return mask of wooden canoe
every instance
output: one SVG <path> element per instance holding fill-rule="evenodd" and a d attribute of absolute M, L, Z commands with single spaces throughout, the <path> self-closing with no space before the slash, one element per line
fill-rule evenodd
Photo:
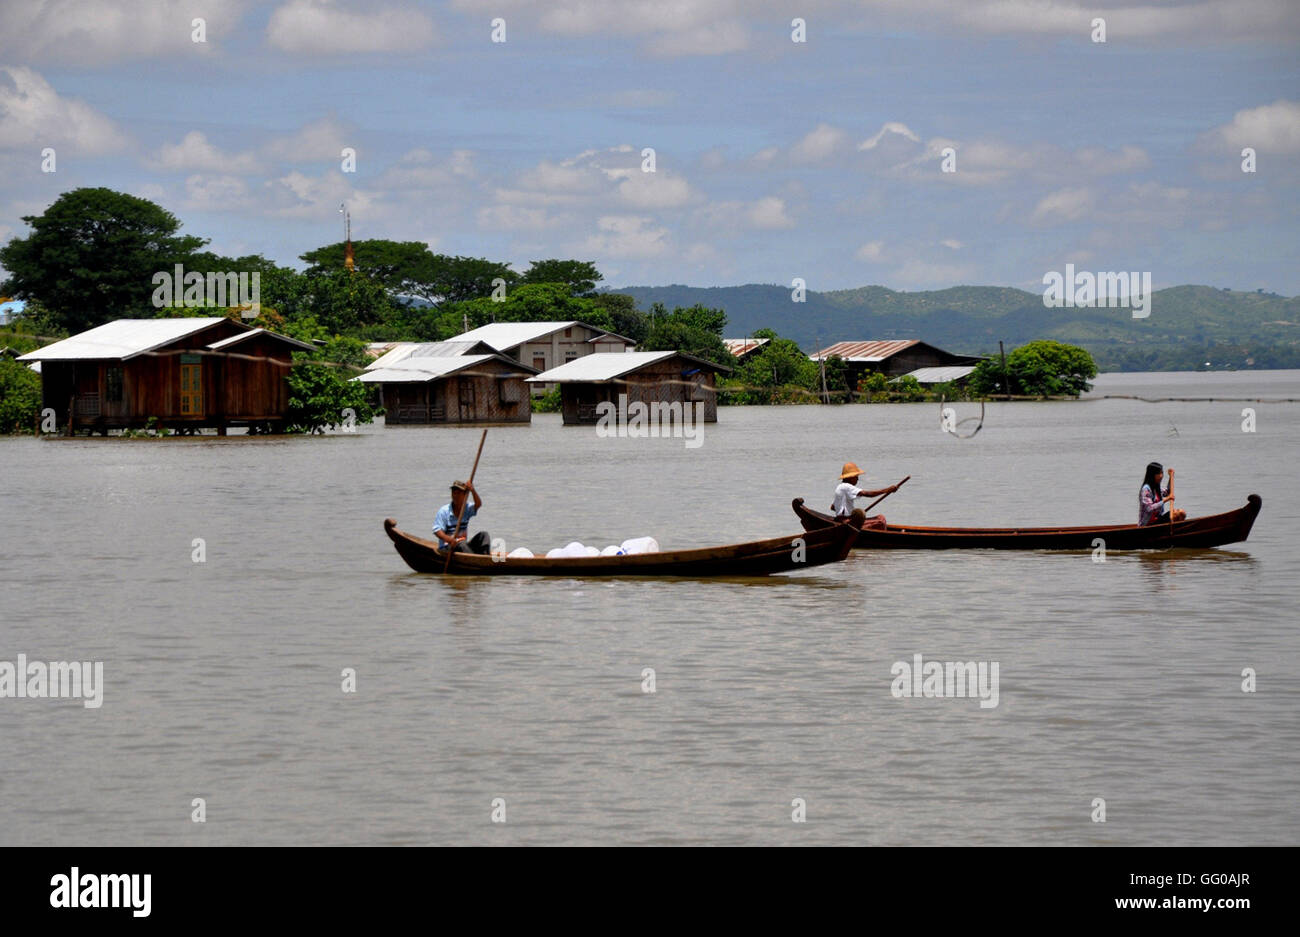
<path fill-rule="evenodd" d="M 858 531 L 855 547 L 865 549 L 965 549 L 976 548 L 1030 550 L 1093 550 L 1095 540 L 1102 540 L 1107 550 L 1167 549 L 1173 547 L 1205 548 L 1245 541 L 1262 506 L 1262 499 L 1256 494 L 1250 494 L 1244 507 L 1220 514 L 1188 519 L 1172 524 L 1166 521 L 1143 527 L 1135 525 L 1029 528 L 953 528 L 895 525 Z M 819 531 L 841 523 L 834 516 L 807 509 L 802 498 L 795 498 L 791 505 L 806 531 Z"/>
<path fill-rule="evenodd" d="M 629 555 L 564 558 L 506 558 L 461 552 L 453 553 L 447 573 L 454 575 L 558 575 L 578 577 L 682 576 L 687 577 L 757 576 L 818 566 L 846 559 L 858 530 L 848 525 L 835 523 L 828 527 L 791 536 L 716 547 Z M 447 555 L 438 551 L 435 541 L 419 538 L 399 530 L 394 519 L 385 519 L 384 528 L 403 560 L 418 573 L 443 573 Z"/>

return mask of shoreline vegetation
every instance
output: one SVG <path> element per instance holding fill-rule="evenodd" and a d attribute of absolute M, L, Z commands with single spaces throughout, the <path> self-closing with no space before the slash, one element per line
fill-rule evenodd
<path fill-rule="evenodd" d="M 837 404 L 1077 398 L 1101 369 L 1088 347 L 1042 337 L 1054 329 L 1039 296 L 1037 337 L 1019 339 L 1002 362 L 991 327 L 961 340 L 965 352 L 988 355 L 963 382 L 922 387 L 913 377 L 858 372 L 850 361 L 808 358 L 807 315 L 817 304 L 792 307 L 784 287 L 634 288 L 618 292 L 599 289 L 602 276 L 592 261 L 537 259 L 522 274 L 505 262 L 433 253 L 425 243 L 377 239 L 329 244 L 301 254 L 305 270 L 283 267 L 259 255 L 229 257 L 207 252 L 205 238 L 180 234 L 181 220 L 151 201 L 104 188 L 81 188 L 64 193 L 41 215 L 22 218 L 32 231 L 0 247 L 0 262 L 7 274 L 0 296 L 23 299 L 27 306 L 0 330 L 0 433 L 36 433 L 41 401 L 41 378 L 14 357 L 114 319 L 224 315 L 316 346 L 314 351 L 296 353 L 290 375 L 291 429 L 314 434 L 342 424 L 345 409 L 358 424 L 383 413 L 366 387 L 348 381 L 368 363 L 368 342 L 441 342 L 490 322 L 579 321 L 632 339 L 640 351 L 681 351 L 731 369 L 718 383 L 718 405 Z M 953 309 L 919 307 L 925 314 L 905 318 L 907 333 L 874 334 L 875 325 L 853 312 L 856 302 L 886 302 L 913 312 L 920 296 L 870 287 L 816 295 L 850 316 L 835 328 L 842 339 L 909 337 L 944 342 L 944 322 L 971 323 L 976 296 L 990 295 L 1005 303 L 1022 302 L 1024 291 L 977 287 L 950 289 Z M 715 305 L 637 302 L 647 289 L 709 297 L 778 292 L 785 300 L 775 307 L 767 300 L 732 317 Z M 1133 343 L 1132 325 L 1124 308 L 1086 311 L 1106 318 L 1112 335 Z M 209 296 L 203 286 L 230 277 L 253 285 L 254 297 Z M 769 341 L 741 361 L 731 356 L 722 338 L 728 333 Z M 1190 350 L 1223 337 L 1208 327 L 1179 336 Z M 533 400 L 535 413 L 558 409 L 557 392 Z M 756 308 L 792 334 L 752 324 Z M 157 281 L 188 271 L 161 299 Z M 1294 300 L 1250 293 L 1255 306 Z M 1008 336 L 1025 333 L 1025 315 L 1018 314 L 1015 328 L 1006 322 Z M 165 432 L 145 427 L 126 434 L 152 436 Z M 1158 360 L 1148 357 L 1133 370 L 1151 370 Z M 1247 367 L 1268 358 L 1237 355 Z"/>

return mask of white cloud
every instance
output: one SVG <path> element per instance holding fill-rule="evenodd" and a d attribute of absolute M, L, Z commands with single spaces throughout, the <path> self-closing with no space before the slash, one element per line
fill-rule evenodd
<path fill-rule="evenodd" d="M 696 197 L 691 187 L 683 177 L 660 170 L 652 173 L 637 171 L 628 174 L 618 185 L 618 193 L 629 206 L 645 210 L 677 207 L 687 204 Z"/>
<path fill-rule="evenodd" d="M 54 0 L 6 2 L 0 4 L 0 59 L 38 63 L 69 63 L 79 66 L 171 56 L 206 56 L 217 50 L 219 41 L 235 30 L 250 3 L 245 0 Z M 204 19 L 206 42 L 196 43 L 192 38 L 194 18 Z"/>
<path fill-rule="evenodd" d="M 847 133 L 826 123 L 821 123 L 798 142 L 791 150 L 791 158 L 796 162 L 805 163 L 822 161 L 831 156 L 842 147 L 847 140 Z"/>
<path fill-rule="evenodd" d="M 1041 199 L 1032 212 L 1030 219 L 1031 223 L 1048 225 L 1077 220 L 1090 213 L 1094 203 L 1094 194 L 1086 188 L 1066 188 L 1052 192 Z"/>
<path fill-rule="evenodd" d="M 0 149 L 69 145 L 82 154 L 98 154 L 116 151 L 125 146 L 128 140 L 112 121 L 78 99 L 61 97 L 40 74 L 25 66 L 0 66 Z"/>
<path fill-rule="evenodd" d="M 274 158 L 295 161 L 313 161 L 330 160 L 341 161 L 343 148 L 350 145 L 358 151 L 358 161 L 362 158 L 361 148 L 356 146 L 356 133 L 351 133 L 334 117 L 324 117 L 308 124 L 293 133 L 273 140 L 265 146 L 266 153 Z M 349 143 L 349 136 L 354 138 Z"/>
<path fill-rule="evenodd" d="M 647 217 L 623 215 L 607 215 L 599 218 L 597 222 L 598 233 L 591 235 L 581 244 L 581 252 L 596 257 L 635 258 L 649 258 L 664 254 L 668 248 L 668 231 Z"/>
<path fill-rule="evenodd" d="M 858 150 L 870 150 L 876 148 L 888 136 L 894 135 L 902 137 L 915 143 L 919 143 L 920 139 L 912 130 L 903 123 L 890 121 L 885 123 L 875 135 L 859 144 Z"/>
<path fill-rule="evenodd" d="M 256 203 L 245 180 L 235 176 L 194 174 L 186 179 L 183 205 L 186 209 L 198 211 L 243 211 L 255 207 Z"/>
<path fill-rule="evenodd" d="M 164 171 L 189 171 L 196 170 L 223 173 L 250 173 L 258 171 L 261 165 L 253 153 L 226 154 L 210 143 L 202 132 L 192 130 L 177 144 L 163 143 L 155 157 L 148 161 L 148 165 L 152 168 Z"/>
<path fill-rule="evenodd" d="M 411 5 L 394 3 L 363 9 L 355 9 L 330 0 L 290 0 L 273 13 L 267 27 L 267 41 L 273 47 L 292 54 L 395 53 L 417 51 L 429 47 L 434 39 L 434 24 L 422 11 Z"/>
<path fill-rule="evenodd" d="M 747 210 L 746 217 L 752 226 L 761 229 L 775 229 L 792 227 L 795 223 L 787 216 L 785 200 L 774 196 L 768 196 L 758 200 Z"/>
<path fill-rule="evenodd" d="M 855 254 L 857 259 L 874 263 L 879 262 L 883 259 L 885 245 L 882 240 L 875 240 L 864 244 L 859 248 Z"/>
<path fill-rule="evenodd" d="M 1259 154 L 1295 155 L 1300 152 L 1300 102 L 1280 100 L 1272 104 L 1238 111 L 1228 124 L 1215 128 L 1211 133 L 1212 140 L 1237 150 L 1246 147 L 1254 147 Z"/>
<path fill-rule="evenodd" d="M 949 239 L 945 239 L 940 242 L 941 245 L 955 251 L 960 250 L 965 246 L 961 241 L 950 238 Z"/>

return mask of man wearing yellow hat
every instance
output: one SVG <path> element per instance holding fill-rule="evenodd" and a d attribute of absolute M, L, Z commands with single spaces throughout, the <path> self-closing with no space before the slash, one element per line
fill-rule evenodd
<path fill-rule="evenodd" d="M 840 484 L 835 489 L 832 512 L 837 518 L 846 519 L 851 515 L 854 509 L 854 499 L 862 497 L 877 497 L 897 491 L 899 486 L 895 485 L 877 490 L 862 489 L 857 487 L 857 483 L 863 472 L 854 462 L 846 462 L 842 468 Z M 867 518 L 862 529 L 886 526 L 886 520 L 883 514 Z"/>

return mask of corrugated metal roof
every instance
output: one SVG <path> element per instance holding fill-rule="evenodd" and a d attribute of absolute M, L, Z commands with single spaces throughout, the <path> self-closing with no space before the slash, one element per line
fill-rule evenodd
<path fill-rule="evenodd" d="M 740 357 L 748 352 L 761 346 L 770 340 L 766 338 L 758 339 L 747 338 L 735 339 L 730 339 L 724 338 L 723 341 L 729 353 L 736 357 Z"/>
<path fill-rule="evenodd" d="M 390 367 L 399 362 L 409 358 L 430 358 L 455 357 L 469 353 L 477 345 L 489 343 L 458 340 L 428 343 L 407 342 L 389 343 L 389 349 L 367 365 L 366 370 Z"/>
<path fill-rule="evenodd" d="M 918 343 L 919 340 L 892 340 L 890 341 L 852 341 L 840 342 L 812 353 L 809 357 L 814 360 L 836 356 L 848 361 L 880 362 Z"/>
<path fill-rule="evenodd" d="M 52 344 L 23 356 L 19 360 L 66 360 L 127 359 L 149 351 L 228 320 L 221 317 L 149 319 L 122 319 L 113 321 Z"/>
<path fill-rule="evenodd" d="M 904 376 L 910 376 L 916 379 L 920 384 L 931 384 L 944 383 L 964 378 L 970 375 L 975 369 L 974 365 L 966 366 L 943 366 L 929 367 L 917 369 Z M 894 378 L 892 382 L 900 378 Z"/>
<path fill-rule="evenodd" d="M 498 356 L 484 354 L 435 357 L 407 358 L 380 369 L 367 370 L 353 380 L 368 383 L 422 383 L 455 373 L 488 360 L 501 360 Z"/>
<path fill-rule="evenodd" d="M 271 332 L 259 327 L 245 332 L 239 333 L 209 344 L 205 346 L 210 350 L 219 350 L 239 343 L 252 338 L 257 335 L 264 333 L 272 338 L 298 347 L 305 350 L 314 350 L 314 346 L 286 336 Z"/>
<path fill-rule="evenodd" d="M 491 323 L 455 336 L 455 341 L 483 341 L 499 351 L 507 351 L 527 342 L 535 341 L 558 330 L 584 324 L 574 320 L 551 322 L 511 322 Z"/>
<path fill-rule="evenodd" d="M 579 383 L 607 381 L 675 355 L 675 351 L 655 351 L 651 352 L 615 352 L 595 353 L 578 358 L 528 379 L 535 383 L 560 382 Z"/>

